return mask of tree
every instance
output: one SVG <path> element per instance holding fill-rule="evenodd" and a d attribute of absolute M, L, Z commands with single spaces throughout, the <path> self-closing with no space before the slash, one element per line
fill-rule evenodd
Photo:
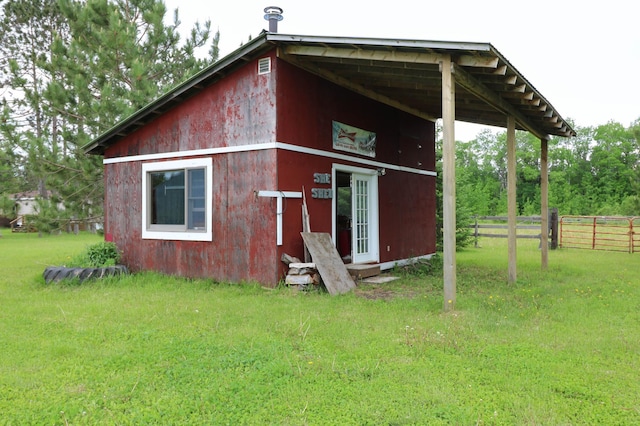
<path fill-rule="evenodd" d="M 63 198 L 66 208 L 79 216 L 101 215 L 103 193 L 102 184 L 102 165 L 99 158 L 85 155 L 81 149 L 92 139 L 149 102 L 164 90 L 181 82 L 217 59 L 218 33 L 213 37 L 208 59 L 195 58 L 194 49 L 206 44 L 210 38 L 210 22 L 195 25 L 190 36 L 184 43 L 180 41 L 178 11 L 174 11 L 174 24 L 166 26 L 163 21 L 166 11 L 164 3 L 158 0 L 89 0 L 85 2 L 60 0 L 61 9 L 70 25 L 71 41 L 67 44 L 62 40 L 56 40 L 49 69 L 62 71 L 65 78 L 49 82 L 47 94 L 50 100 L 64 111 L 67 122 L 65 137 L 69 147 L 69 156 L 49 164 L 49 169 L 55 175 L 57 187 Z M 69 182 L 75 182 L 76 186 L 68 186 Z"/>
<path fill-rule="evenodd" d="M 583 127 L 573 126 L 578 136 L 571 138 L 552 137 L 549 143 L 549 205 L 559 208 L 561 214 L 586 215 L 640 215 L 640 119 L 627 128 L 615 122 L 593 127 Z M 458 143 L 457 158 L 458 194 L 474 215 L 500 215 L 506 212 L 506 169 L 505 158 L 506 133 L 482 131 L 475 140 L 465 143 Z M 524 132 L 516 132 L 517 156 L 516 172 L 517 176 L 517 201 L 520 214 L 540 214 L 540 142 L 533 136 Z"/>
<path fill-rule="evenodd" d="M 31 184 L 37 183 L 41 196 L 46 197 L 46 176 L 39 167 L 40 161 L 56 150 L 59 137 L 56 131 L 58 116 L 43 96 L 47 83 L 56 77 L 42 67 L 51 55 L 52 39 L 65 37 L 65 22 L 55 1 L 49 0 L 9 0 L 2 3 L 2 17 L 0 21 L 0 71 L 0 80 L 6 89 L 3 95 L 3 109 L 0 130 L 6 146 L 10 146 L 13 154 L 14 167 L 18 167 L 22 172 L 27 182 Z"/>
<path fill-rule="evenodd" d="M 47 187 L 61 198 L 65 210 L 46 215 L 84 217 L 101 214 L 103 194 L 102 183 L 102 164 L 98 157 L 85 155 L 81 148 L 95 137 L 150 101 L 163 91 L 181 82 L 217 59 L 219 34 L 211 37 L 209 21 L 195 25 L 187 39 L 182 41 L 178 30 L 180 23 L 176 8 L 173 25 L 164 25 L 166 9 L 162 0 L 8 0 L 2 3 L 3 14 L 0 24 L 1 47 L 0 60 L 8 66 L 0 78 L 12 88 L 2 128 L 4 138 L 20 156 L 22 169 L 36 175 L 42 195 L 48 194 Z M 209 57 L 197 58 L 194 51 L 210 42 Z M 43 211 L 53 209 L 58 203 L 43 203 Z"/>
<path fill-rule="evenodd" d="M 443 243 L 443 199 L 442 166 L 442 139 L 440 129 L 437 129 L 436 150 L 436 169 L 438 178 L 436 181 L 436 242 L 438 249 L 442 249 Z M 470 228 L 468 227 L 471 222 L 471 213 L 468 204 L 465 199 L 456 194 L 456 250 L 461 249 L 471 244 L 472 240 L 472 236 Z M 460 185 L 456 182 L 456 191 Z M 460 167 L 456 167 L 457 172 Z"/>

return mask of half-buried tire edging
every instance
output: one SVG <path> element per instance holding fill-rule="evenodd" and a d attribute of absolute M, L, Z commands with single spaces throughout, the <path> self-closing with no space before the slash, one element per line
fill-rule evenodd
<path fill-rule="evenodd" d="M 117 265 L 113 266 L 95 268 L 91 267 L 85 268 L 76 267 L 72 268 L 64 267 L 47 267 L 44 272 L 43 275 L 46 284 L 57 282 L 64 280 L 78 280 L 80 283 L 92 279 L 96 279 L 110 276 L 125 275 L 129 273 L 128 269 L 123 265 Z"/>

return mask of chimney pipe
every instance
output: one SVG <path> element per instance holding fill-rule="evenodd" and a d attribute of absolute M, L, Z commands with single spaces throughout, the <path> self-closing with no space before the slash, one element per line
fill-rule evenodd
<path fill-rule="evenodd" d="M 284 19 L 282 15 L 283 9 L 276 6 L 269 6 L 264 9 L 264 14 L 265 12 L 264 19 L 269 21 L 269 32 L 278 33 L 278 22 Z"/>

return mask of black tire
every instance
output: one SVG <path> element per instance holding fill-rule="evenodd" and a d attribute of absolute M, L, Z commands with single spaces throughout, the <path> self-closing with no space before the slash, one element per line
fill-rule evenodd
<path fill-rule="evenodd" d="M 59 282 L 63 280 L 71 280 L 76 279 L 81 282 L 96 278 L 101 278 L 109 276 L 128 275 L 128 269 L 123 265 L 118 265 L 114 266 L 101 268 L 77 268 L 55 267 L 47 267 L 44 272 L 43 276 L 47 285 L 53 282 Z"/>
<path fill-rule="evenodd" d="M 45 281 L 47 284 L 57 280 L 58 275 L 66 268 L 58 267 L 49 267 L 45 269 L 44 273 L 44 277 Z"/>

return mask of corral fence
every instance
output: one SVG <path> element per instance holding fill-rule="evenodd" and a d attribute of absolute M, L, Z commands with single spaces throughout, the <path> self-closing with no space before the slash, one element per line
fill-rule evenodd
<path fill-rule="evenodd" d="M 475 216 L 471 218 L 475 221 L 468 227 L 473 230 L 472 233 L 475 240 L 475 247 L 478 247 L 478 240 L 480 237 L 493 238 L 508 238 L 508 216 Z M 541 239 L 541 216 L 518 216 L 516 219 L 516 238 L 521 239 Z M 558 246 L 558 210 L 555 208 L 549 210 L 548 230 L 549 247 L 555 250 Z"/>
<path fill-rule="evenodd" d="M 589 216 L 562 216 L 560 220 L 560 248 L 578 248 L 626 252 L 631 253 L 640 252 L 640 217 Z"/>

